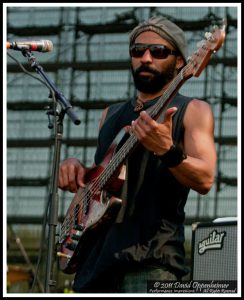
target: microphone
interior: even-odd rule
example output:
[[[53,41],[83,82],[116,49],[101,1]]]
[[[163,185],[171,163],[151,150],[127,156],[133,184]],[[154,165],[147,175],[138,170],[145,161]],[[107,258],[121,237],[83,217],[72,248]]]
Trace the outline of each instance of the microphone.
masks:
[[[53,50],[53,43],[49,40],[42,40],[38,41],[22,41],[8,42],[7,40],[7,49],[11,49],[20,51],[25,50],[35,51],[42,52],[49,52]]]

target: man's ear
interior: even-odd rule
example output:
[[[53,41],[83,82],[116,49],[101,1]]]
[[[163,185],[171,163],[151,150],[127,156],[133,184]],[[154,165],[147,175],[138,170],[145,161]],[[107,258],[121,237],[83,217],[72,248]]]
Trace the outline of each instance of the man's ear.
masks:
[[[179,70],[185,65],[185,63],[182,56],[178,55],[177,57],[176,64],[176,69]]]

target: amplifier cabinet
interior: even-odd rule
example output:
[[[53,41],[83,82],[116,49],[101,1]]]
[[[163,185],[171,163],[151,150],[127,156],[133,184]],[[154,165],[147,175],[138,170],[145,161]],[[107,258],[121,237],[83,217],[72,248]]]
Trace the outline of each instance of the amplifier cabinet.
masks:
[[[237,280],[237,221],[217,222],[213,221],[208,223],[192,223],[192,257],[191,280]]]

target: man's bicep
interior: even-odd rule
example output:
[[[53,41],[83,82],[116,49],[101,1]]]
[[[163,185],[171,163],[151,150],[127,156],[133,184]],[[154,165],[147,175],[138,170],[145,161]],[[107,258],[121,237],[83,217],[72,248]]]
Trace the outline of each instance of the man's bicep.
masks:
[[[214,120],[211,108],[206,102],[199,101],[192,104],[186,114],[185,122],[185,126],[184,147],[187,154],[193,157],[205,160],[214,165],[216,157],[216,153],[214,139]]]

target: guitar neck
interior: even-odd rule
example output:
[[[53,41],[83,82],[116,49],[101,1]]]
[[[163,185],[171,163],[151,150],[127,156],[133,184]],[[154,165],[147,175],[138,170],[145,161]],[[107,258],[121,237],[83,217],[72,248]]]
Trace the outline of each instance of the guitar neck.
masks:
[[[116,172],[118,169],[123,163],[132,151],[139,143],[135,135],[133,134],[129,136],[129,137],[126,141],[116,153],[115,153],[105,169],[103,171],[100,177],[100,188],[102,189]]]
[[[152,118],[157,119],[157,118],[162,112],[178,91],[185,81],[191,77],[191,76],[186,77],[184,74],[185,70],[186,70],[188,65],[186,65],[173,80],[168,87],[164,93],[158,100],[155,105],[151,107],[152,108],[148,110],[148,113]]]

